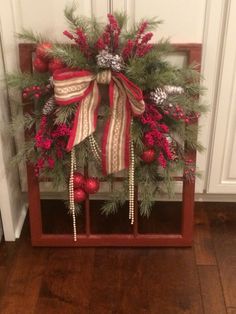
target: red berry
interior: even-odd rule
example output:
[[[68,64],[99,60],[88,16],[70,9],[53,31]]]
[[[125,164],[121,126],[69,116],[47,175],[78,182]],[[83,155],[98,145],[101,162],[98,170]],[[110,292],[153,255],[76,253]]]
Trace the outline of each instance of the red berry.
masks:
[[[40,97],[40,94],[37,93],[33,96],[37,99]]]
[[[51,74],[55,72],[54,71],[61,69],[65,67],[63,62],[59,59],[53,58],[55,59],[52,59],[49,63],[49,70]]]
[[[25,92],[22,94],[23,98],[27,98],[28,94]]]
[[[48,71],[48,63],[38,57],[36,57],[33,63],[34,67],[34,69],[38,72],[39,72],[43,73]]]
[[[80,188],[76,188],[74,191],[74,201],[79,203],[84,201],[87,197],[87,196],[84,190]]]
[[[75,189],[76,188],[83,187],[85,182],[85,178],[84,177],[81,173],[77,172],[78,173],[74,173],[74,177],[73,181]]]
[[[155,159],[155,150],[153,149],[149,149],[145,151],[144,151],[141,156],[142,160],[147,163],[152,163]]]
[[[96,178],[90,177],[92,178],[88,178],[85,183],[84,187],[85,191],[89,194],[94,194],[98,191],[100,187],[100,183],[98,179]]]
[[[36,56],[42,59],[46,59],[47,61],[48,57],[48,49],[49,51],[52,47],[52,44],[47,42],[45,42],[40,44],[39,44],[36,49]]]

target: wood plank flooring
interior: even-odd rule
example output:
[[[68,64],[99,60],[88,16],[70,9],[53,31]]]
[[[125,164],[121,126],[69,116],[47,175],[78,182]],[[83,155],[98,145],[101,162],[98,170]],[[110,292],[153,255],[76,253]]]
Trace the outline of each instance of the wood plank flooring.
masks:
[[[114,314],[236,314],[236,204],[230,203],[197,203],[195,213],[195,233],[194,246],[190,248],[93,248],[31,248],[28,221],[26,221],[21,238],[14,243],[0,243],[0,314],[7,314]]]

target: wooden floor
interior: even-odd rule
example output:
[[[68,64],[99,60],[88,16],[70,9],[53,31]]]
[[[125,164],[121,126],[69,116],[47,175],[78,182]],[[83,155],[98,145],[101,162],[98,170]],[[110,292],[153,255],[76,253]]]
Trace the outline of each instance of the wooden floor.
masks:
[[[45,248],[31,248],[30,240],[27,221],[21,239],[13,243],[0,243],[0,314],[7,314],[53,313],[62,314],[176,314],[188,313],[195,314],[236,314],[236,204],[227,203],[197,203],[196,207],[195,222],[195,239],[193,248],[166,249],[162,248],[147,249],[143,248],[136,249],[108,248],[87,249]]]

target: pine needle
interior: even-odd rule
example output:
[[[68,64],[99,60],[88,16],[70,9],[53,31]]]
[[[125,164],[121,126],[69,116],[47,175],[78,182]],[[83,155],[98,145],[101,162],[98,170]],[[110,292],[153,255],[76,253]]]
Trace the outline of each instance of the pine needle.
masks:
[[[73,68],[73,67],[77,67],[79,66],[81,68],[86,69],[90,68],[87,62],[87,60],[78,48],[74,46],[66,45],[54,45],[52,49],[48,51],[49,56],[57,58],[63,61],[67,66]]]
[[[56,110],[55,115],[56,113],[56,117],[54,121],[55,124],[66,124],[72,117],[75,113],[78,105],[75,103],[70,105],[64,106],[59,106]]]
[[[41,42],[44,42],[48,40],[39,33],[37,33],[31,30],[25,29],[23,28],[21,32],[19,33],[17,33],[17,37],[22,40],[24,41],[31,42],[37,44]]]

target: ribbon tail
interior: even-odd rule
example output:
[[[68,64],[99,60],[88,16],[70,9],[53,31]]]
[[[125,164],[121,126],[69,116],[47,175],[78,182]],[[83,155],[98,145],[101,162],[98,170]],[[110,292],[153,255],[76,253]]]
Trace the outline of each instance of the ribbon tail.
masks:
[[[131,114],[129,102],[125,92],[119,82],[115,82],[112,80],[109,86],[109,93],[111,113],[109,118],[106,123],[104,132],[103,136],[102,147],[102,162],[103,174],[105,175],[118,172],[128,167],[129,163],[129,148],[130,128],[130,124]]]
[[[92,84],[91,93],[87,94],[81,101],[76,112],[74,120],[73,126],[67,146],[67,151],[71,151],[73,147],[81,142],[95,131],[97,122],[97,116],[98,108],[100,101],[100,97],[98,87],[95,81],[90,84]]]

